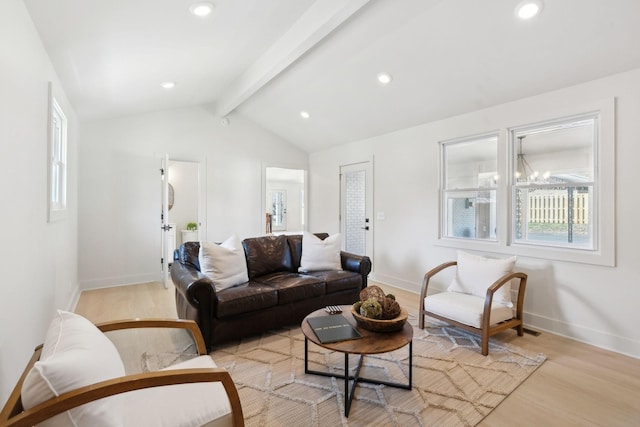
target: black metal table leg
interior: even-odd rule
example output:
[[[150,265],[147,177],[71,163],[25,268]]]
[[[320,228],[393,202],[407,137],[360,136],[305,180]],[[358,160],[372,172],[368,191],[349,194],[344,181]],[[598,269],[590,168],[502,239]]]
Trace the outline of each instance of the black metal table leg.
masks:
[[[305,373],[309,373],[308,366],[308,339],[305,335],[305,348],[304,367]]]
[[[357,365],[356,371],[353,377],[348,375],[348,355],[349,354],[345,353],[345,412],[345,417],[348,417],[354,396],[357,383],[361,380],[359,376],[363,361],[363,355],[359,356],[358,367]],[[353,384],[349,390],[348,384],[350,379],[353,379]]]
[[[345,365],[344,386],[344,390],[345,408],[344,406],[345,417],[347,417],[350,410],[351,403],[353,396],[353,390],[349,394],[349,367],[348,358],[349,354],[346,352],[344,356],[345,360]],[[354,386],[355,388],[355,381]]]
[[[409,367],[408,365],[409,371],[409,389],[411,389],[412,385],[412,339],[409,343]]]
[[[408,384],[364,378],[360,378],[360,372],[363,362],[364,356],[360,354],[358,364],[354,376],[349,376],[349,360],[348,362],[349,353],[344,353],[345,361],[345,374],[341,375],[308,369],[308,340],[305,336],[305,373],[312,374],[340,379],[344,379],[345,417],[348,417],[355,392],[355,388],[358,382],[368,383],[378,385],[384,385],[407,390],[411,390],[412,386],[412,339],[409,343]],[[353,380],[353,384],[349,387],[349,380]]]

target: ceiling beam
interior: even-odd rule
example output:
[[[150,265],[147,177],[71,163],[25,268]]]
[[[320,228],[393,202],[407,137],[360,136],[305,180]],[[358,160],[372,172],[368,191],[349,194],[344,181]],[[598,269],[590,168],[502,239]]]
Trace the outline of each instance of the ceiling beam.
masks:
[[[217,101],[214,108],[217,116],[224,117],[230,113],[314,46],[370,1],[371,0],[317,0],[294,24],[291,28],[242,74],[230,84]]]

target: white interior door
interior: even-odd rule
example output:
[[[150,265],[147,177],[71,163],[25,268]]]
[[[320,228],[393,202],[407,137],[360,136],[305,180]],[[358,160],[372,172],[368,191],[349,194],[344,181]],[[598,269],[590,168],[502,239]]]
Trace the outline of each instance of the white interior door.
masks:
[[[161,198],[162,202],[161,207],[161,228],[161,267],[162,281],[166,290],[169,286],[169,265],[172,259],[168,258],[169,236],[169,231],[173,228],[169,223],[169,156],[165,155],[161,160],[161,165],[160,169],[161,175]]]
[[[373,225],[372,221],[373,201],[372,168],[371,161],[360,163],[340,166],[341,203],[340,223],[344,250],[351,253],[373,257]]]

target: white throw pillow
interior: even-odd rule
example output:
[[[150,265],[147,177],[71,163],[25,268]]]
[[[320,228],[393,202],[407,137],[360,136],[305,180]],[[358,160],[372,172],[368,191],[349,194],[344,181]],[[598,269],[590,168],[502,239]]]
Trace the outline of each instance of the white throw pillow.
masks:
[[[88,320],[74,313],[58,310],[47,331],[40,359],[27,374],[22,389],[22,401],[25,408],[29,409],[44,401],[75,389],[125,375],[125,369],[119,354],[112,342]],[[92,402],[62,413],[38,425],[41,426],[83,426],[90,427],[123,426],[123,401],[121,396],[114,396]]]
[[[219,291],[247,282],[248,278],[247,267],[244,250],[238,237],[234,235],[229,238],[219,245],[207,242],[200,242],[199,260],[201,272],[213,281],[216,291]]]
[[[451,292],[457,292],[469,294],[485,298],[487,289],[497,280],[508,273],[512,272],[516,261],[515,256],[504,259],[487,258],[467,253],[462,251],[458,251],[457,268],[456,274],[447,290]],[[493,301],[510,307],[514,307],[511,300],[511,287],[510,282],[502,286],[494,295]]]
[[[341,259],[340,255],[342,242],[341,234],[335,234],[330,236],[323,240],[319,238],[312,233],[308,232],[303,232],[302,245],[302,250],[300,266],[298,272],[306,272],[326,270],[341,270]]]

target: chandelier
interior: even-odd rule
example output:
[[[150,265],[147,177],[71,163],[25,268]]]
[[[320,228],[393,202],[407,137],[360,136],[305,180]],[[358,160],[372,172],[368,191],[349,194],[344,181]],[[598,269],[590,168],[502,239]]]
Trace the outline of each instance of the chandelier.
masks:
[[[519,145],[518,150],[517,156],[515,177],[517,182],[523,182],[548,181],[550,176],[550,172],[545,172],[541,179],[539,172],[533,169],[530,165],[526,159],[522,149],[522,141],[527,135],[517,136]]]

